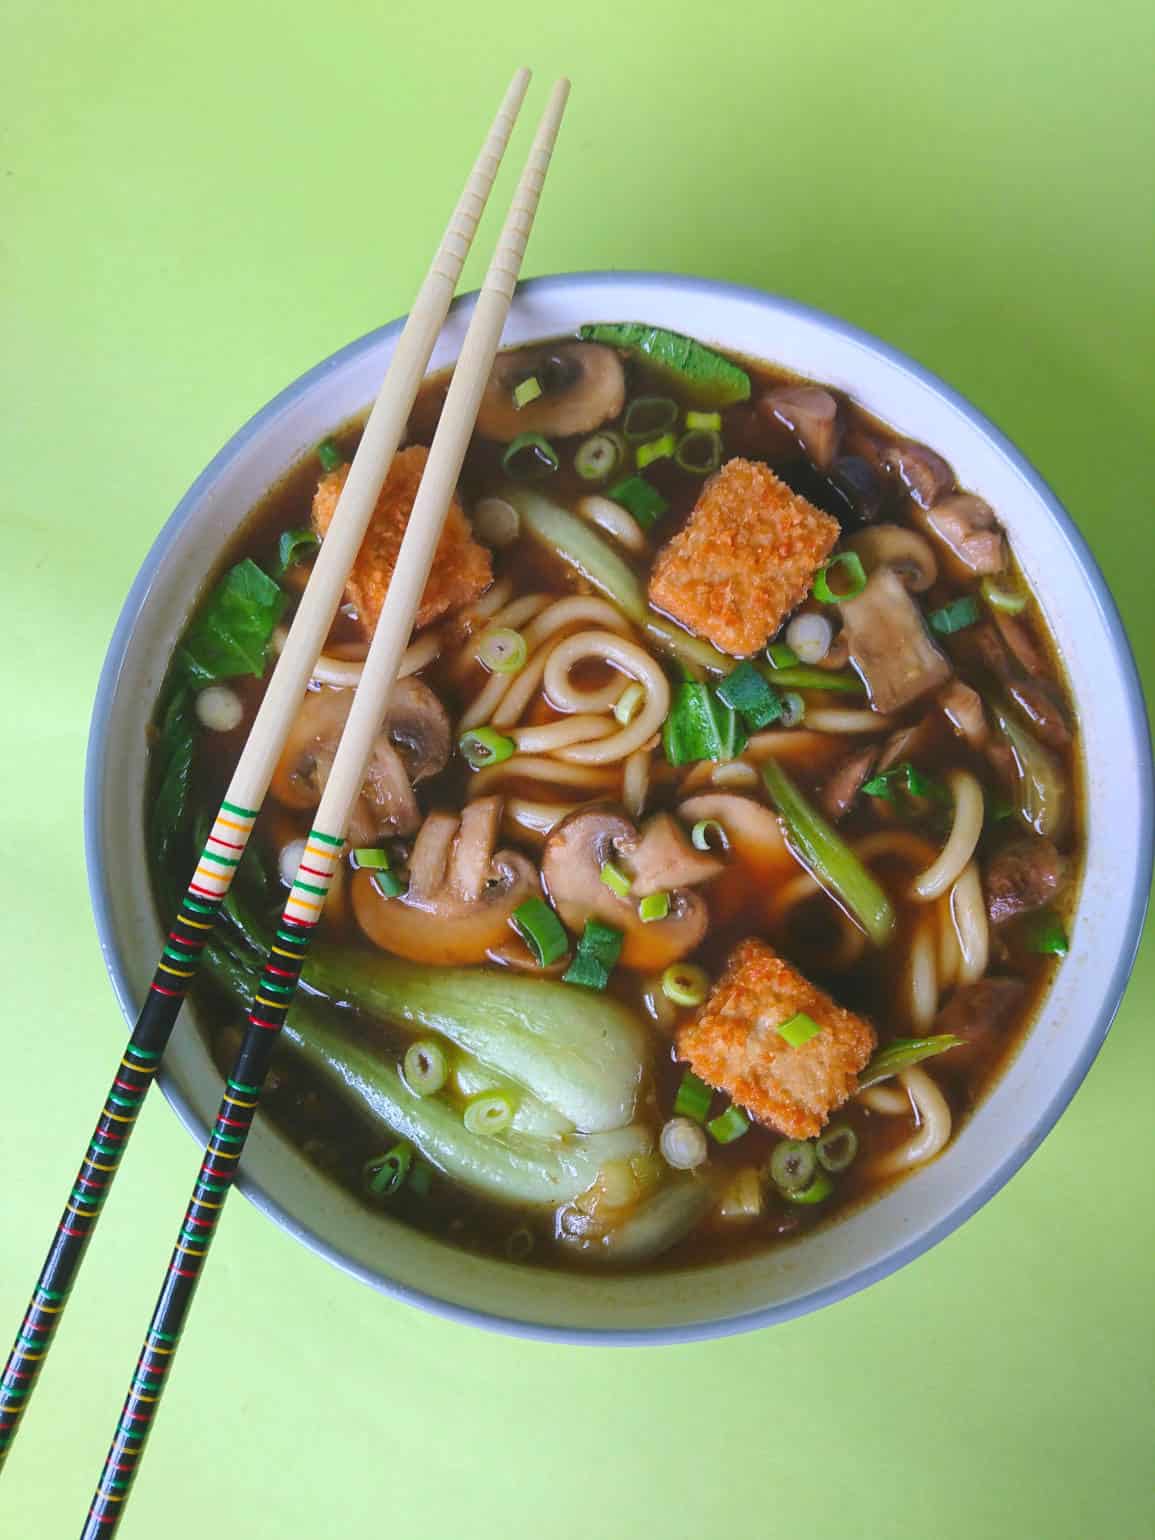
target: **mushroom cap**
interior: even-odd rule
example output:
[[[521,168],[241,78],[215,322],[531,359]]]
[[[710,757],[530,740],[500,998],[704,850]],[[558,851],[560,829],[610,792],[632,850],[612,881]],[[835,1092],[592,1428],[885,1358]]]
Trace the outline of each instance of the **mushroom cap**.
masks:
[[[882,462],[886,469],[896,475],[916,504],[925,509],[931,507],[954,486],[954,475],[949,464],[927,446],[912,442],[907,444],[889,445],[883,450]]]
[[[799,385],[778,387],[766,393],[758,403],[762,412],[786,426],[799,442],[805,453],[819,470],[827,470],[833,461],[838,445],[837,401],[829,392],[819,387]]]
[[[625,402],[625,373],[616,351],[600,344],[581,342],[545,343],[501,353],[497,357],[484,391],[477,418],[477,431],[486,438],[507,443],[525,432],[563,438],[590,432],[620,413]],[[536,377],[542,394],[519,409],[513,396],[516,385]]]
[[[868,574],[883,565],[891,567],[899,576],[908,590],[917,593],[927,591],[937,579],[938,567],[933,548],[926,537],[905,526],[883,523],[865,528],[844,541],[844,547],[858,554]]]
[[[740,916],[746,918],[759,899],[770,902],[779,885],[797,871],[797,864],[785,842],[777,815],[762,802],[735,792],[711,791],[694,795],[679,804],[676,816],[689,826],[701,820],[715,820],[722,826],[733,858],[722,876],[710,889],[710,909],[717,923],[725,924]]]
[[[368,871],[357,872],[352,883],[352,903],[357,922],[370,940],[389,953],[417,962],[449,966],[481,962],[510,938],[509,919],[517,905],[540,891],[537,872],[528,858],[512,850],[493,851],[501,810],[501,798],[489,796],[468,804],[460,818],[448,813],[433,813],[427,817],[415,841],[410,861],[410,883],[406,893],[389,899],[382,896]]]
[[[412,786],[442,769],[449,759],[450,731],[448,717],[436,694],[417,678],[407,678],[397,682],[367,767],[362,793],[351,820],[350,835],[357,842],[370,842],[382,836],[413,834],[421,821]],[[284,806],[309,811],[319,804],[353,700],[353,690],[324,687],[308,692],[294,720],[270,784],[271,794]]]
[[[645,849],[646,838],[623,813],[611,807],[585,807],[561,822],[549,835],[542,855],[542,877],[551,899],[568,928],[579,935],[588,919],[596,919],[623,932],[622,965],[639,971],[659,971],[693,951],[705,935],[709,915],[704,900],[684,885],[670,889],[670,912],[664,919],[644,924],[638,913],[639,888],[623,898],[601,881],[601,868],[608,860],[621,865],[632,875],[633,857]],[[675,869],[659,852],[642,856],[642,882],[662,868],[686,880],[700,881],[722,869],[707,857],[708,871],[692,877],[689,866]],[[659,835],[668,856],[679,831],[671,818]]]

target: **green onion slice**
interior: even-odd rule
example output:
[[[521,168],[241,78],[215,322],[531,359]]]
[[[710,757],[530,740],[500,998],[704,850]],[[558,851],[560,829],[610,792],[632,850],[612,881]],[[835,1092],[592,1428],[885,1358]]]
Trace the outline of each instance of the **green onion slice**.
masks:
[[[625,898],[630,892],[630,879],[620,868],[610,861],[606,861],[600,868],[599,876],[602,883],[617,895]]]
[[[895,911],[887,895],[861,861],[824,817],[810,805],[783,768],[771,758],[762,765],[762,775],[771,798],[782,820],[792,847],[822,886],[836,898],[863,929],[876,946],[886,945],[892,937],[896,922]]]
[[[353,849],[350,853],[355,869],[389,870],[391,865],[388,851],[378,847],[359,847]]]
[[[664,397],[639,397],[630,402],[626,410],[623,422],[623,429],[627,442],[639,443],[656,438],[672,429],[679,415],[678,405],[673,399]]]
[[[567,934],[559,918],[551,907],[541,898],[534,896],[524,901],[514,909],[510,919],[514,928],[532,952],[539,966],[546,967],[565,954],[569,945]]]
[[[666,890],[644,896],[638,906],[638,914],[642,923],[653,923],[667,918],[670,912],[670,896]]]
[[[904,1070],[961,1044],[963,1039],[951,1034],[939,1034],[921,1039],[896,1039],[877,1051],[858,1076],[858,1089],[862,1090],[888,1079]]]
[[[806,710],[806,705],[802,696],[795,691],[787,691],[780,698],[780,711],[779,718],[783,727],[789,729],[799,726],[805,718]]]
[[[719,433],[713,430],[693,429],[684,434],[677,443],[674,456],[676,464],[682,469],[694,475],[706,476],[719,468],[723,453],[723,442]]]
[[[804,1189],[786,1194],[788,1201],[797,1204],[811,1205],[824,1201],[833,1192],[833,1184],[828,1174],[822,1170],[818,1170],[810,1184]]]
[[[675,1116],[684,1116],[701,1123],[708,1113],[714,1092],[712,1087],[688,1069],[683,1076],[675,1097],[673,1111]]]
[[[749,1121],[737,1106],[731,1105],[723,1113],[706,1123],[707,1130],[717,1143],[725,1145],[734,1142],[749,1130]]]
[[[472,770],[478,770],[486,766],[503,762],[514,754],[516,746],[514,740],[501,734],[489,725],[466,731],[459,740],[459,749]]]
[[[627,686],[613,707],[613,714],[616,721],[625,726],[634,720],[646,698],[645,687],[636,681]]]
[[[563,977],[565,982],[596,990],[604,990],[620,954],[624,938],[622,932],[590,918],[586,923],[572,962]]]
[[[1028,950],[1036,954],[1064,957],[1069,953],[1069,942],[1065,928],[1057,914],[1050,910],[1043,910],[1031,918],[1026,929],[1026,943]]]
[[[716,695],[726,705],[740,713],[747,727],[752,730],[762,729],[782,715],[782,700],[776,690],[750,661],[740,662],[734,671],[715,686]]]
[[[826,562],[816,575],[813,585],[813,596],[826,605],[853,598],[862,593],[867,583],[866,573],[860,557],[855,551],[845,551],[839,553]],[[844,586],[837,591],[831,588],[829,578],[838,568],[842,568]]]
[[[691,843],[697,850],[708,851],[715,849],[729,849],[729,842],[724,827],[718,820],[704,819],[696,822],[691,829]]]
[[[788,689],[818,690],[836,693],[860,695],[864,694],[864,687],[860,678],[850,670],[831,670],[795,662],[774,667],[768,665],[763,669],[765,676],[774,687],[781,690]]]
[[[803,1046],[821,1033],[822,1027],[804,1012],[798,1012],[775,1029],[788,1045],[795,1048]]]
[[[816,1139],[815,1146],[818,1162],[827,1172],[839,1172],[849,1167],[857,1155],[859,1141],[855,1130],[848,1124],[830,1124]]]
[[[992,577],[983,577],[980,587],[981,594],[991,608],[1012,615],[1017,615],[1025,609],[1029,601],[1028,596],[1020,592],[1001,587]]]
[[[865,794],[893,802],[895,798],[895,787],[902,787],[913,797],[940,801],[949,800],[949,793],[943,785],[918,771],[910,762],[901,762],[864,782],[861,789]]]
[[[766,649],[766,655],[769,662],[774,669],[780,669],[792,667],[800,662],[798,656],[791,647],[784,643],[775,642],[768,645]]]
[[[669,503],[657,490],[641,476],[633,475],[611,487],[607,494],[609,498],[625,507],[642,529],[647,530],[663,515],[668,511]]]
[[[475,1097],[466,1105],[463,1116],[464,1126],[468,1132],[479,1135],[483,1134],[492,1135],[502,1132],[509,1127],[513,1120],[514,1108],[509,1098],[501,1092],[491,1092]]]
[[[624,455],[624,444],[618,435],[610,432],[600,432],[584,441],[575,454],[574,469],[584,481],[601,481],[613,473],[621,463]]]
[[[673,458],[677,447],[677,441],[672,433],[666,433],[660,437],[639,445],[636,450],[636,464],[639,471],[643,470],[650,464],[658,460]]]
[[[345,463],[345,456],[335,441],[331,438],[327,438],[317,445],[316,453],[323,469],[327,473],[334,471]]]
[[[818,1170],[816,1149],[811,1142],[798,1140],[782,1140],[774,1147],[769,1164],[769,1174],[776,1187],[786,1196],[806,1189],[814,1178]]]
[[[395,898],[405,892],[405,884],[399,876],[391,870],[374,870],[372,874],[370,880],[373,887],[380,896],[386,899]]]
[[[448,1066],[444,1052],[438,1044],[430,1040],[420,1040],[411,1044],[406,1051],[403,1061],[404,1078],[410,1090],[420,1097],[433,1095],[444,1087],[448,1077]]]
[[[695,430],[720,432],[722,425],[721,413],[689,410],[685,414],[685,425],[688,430]]]
[[[479,640],[477,654],[480,661],[490,672],[505,674],[516,674],[525,664],[528,654],[527,644],[521,632],[508,628],[498,627],[486,631]]]
[[[527,481],[544,478],[556,472],[560,463],[558,455],[547,439],[537,433],[526,433],[517,436],[509,443],[503,453],[501,462],[503,470],[515,480]]]
[[[391,1196],[401,1187],[410,1168],[414,1153],[412,1145],[401,1141],[384,1154],[367,1162],[363,1168],[362,1175],[366,1189],[373,1197],[384,1198]]]
[[[697,1006],[705,1000],[709,990],[709,977],[700,966],[680,961],[666,968],[661,977],[661,988],[666,997],[677,1005],[687,1007]]]
[[[978,604],[973,597],[968,595],[960,598],[929,614],[928,621],[930,627],[936,634],[947,636],[967,628],[976,622],[979,616]]]
[[[515,408],[519,410],[540,397],[543,393],[541,384],[536,377],[531,377],[522,381],[514,388],[513,397]]]
[[[274,576],[281,577],[293,566],[313,555],[320,545],[320,539],[310,527],[282,531],[278,541],[277,569]]]

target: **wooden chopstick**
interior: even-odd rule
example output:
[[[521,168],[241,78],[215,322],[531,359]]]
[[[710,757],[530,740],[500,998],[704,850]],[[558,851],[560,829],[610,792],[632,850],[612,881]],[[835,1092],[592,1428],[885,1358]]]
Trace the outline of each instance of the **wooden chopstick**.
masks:
[[[343,594],[347,574],[359,550],[378,495],[402,435],[528,86],[531,72],[520,68],[512,79],[396,345],[329,528],[227,792],[174,923],[148,993],[119,1065],[0,1382],[0,1470],[13,1442],[143,1102],[150,1087],[247,842],[289,730]]]
[[[151,1322],[80,1540],[99,1540],[114,1533],[124,1511],[213,1235],[256,1111],[274,1045],[292,999],[340,856],[348,823],[421,598],[504,326],[569,91],[569,81],[561,80],[551,94],[476,305],[452,379],[373,639],[317,813],[250,1011],[245,1036],[233,1066]]]

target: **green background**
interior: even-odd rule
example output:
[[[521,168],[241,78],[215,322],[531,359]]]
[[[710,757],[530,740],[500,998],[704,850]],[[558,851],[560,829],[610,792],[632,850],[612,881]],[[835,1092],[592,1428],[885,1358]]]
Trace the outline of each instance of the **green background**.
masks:
[[[529,3],[204,0],[4,0],[3,17],[2,556],[7,874],[0,1201],[0,1324],[14,1330],[123,1033],[92,930],[81,853],[81,784],[87,721],[103,651],[133,572],[183,489],[235,428],[299,371],[406,306],[512,66],[535,65],[534,106],[562,70],[576,83],[526,272],[609,266],[668,268],[766,286],[846,316],[937,370],[1001,424],[1051,480],[1091,542],[1123,609],[1149,685],[1155,682],[1150,423],[1155,387],[1151,61],[1155,32],[1147,0],[784,4]],[[1140,1537],[1154,1534],[1151,1139],[1155,953],[1149,941],[1111,1039],[1059,1129],[1004,1193],[938,1249],[867,1293],[795,1324],[712,1344],[661,1350],[579,1350],[518,1342],[434,1320],[379,1296],[302,1250],[240,1200],[230,1205],[129,1514],[129,1536],[514,1535],[887,1537]],[[194,1170],[195,1148],[158,1096],[152,1100],[0,1492],[0,1533],[49,1540],[78,1532]]]

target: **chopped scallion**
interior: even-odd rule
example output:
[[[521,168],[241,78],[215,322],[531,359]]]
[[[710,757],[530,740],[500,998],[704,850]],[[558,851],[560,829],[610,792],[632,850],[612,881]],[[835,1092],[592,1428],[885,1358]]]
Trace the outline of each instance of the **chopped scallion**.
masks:
[[[750,661],[746,660],[740,663],[732,673],[715,686],[716,695],[726,705],[740,713],[747,727],[752,730],[758,730],[770,724],[782,714],[782,701],[777,692]]]
[[[668,892],[661,891],[643,897],[638,906],[638,914],[642,924],[653,923],[667,918],[670,912],[670,897]]]
[[[674,399],[662,397],[639,397],[629,403],[623,421],[623,430],[628,443],[640,443],[652,439],[672,429],[680,412]]]
[[[280,578],[294,565],[312,556],[320,546],[320,539],[310,527],[283,531],[278,540],[277,569],[273,576]]]
[[[575,454],[574,469],[583,480],[592,481],[604,480],[618,468],[624,455],[624,444],[618,435],[610,432],[600,432],[584,441]]]
[[[951,1034],[939,1034],[921,1039],[897,1039],[877,1050],[858,1077],[858,1089],[862,1090],[879,1083],[912,1066],[961,1044],[963,1039]]]
[[[486,766],[503,762],[514,754],[516,746],[513,739],[503,735],[489,725],[466,731],[459,740],[459,749],[472,770],[478,770]]]
[[[818,572],[814,580],[813,594],[821,603],[832,604],[856,597],[865,589],[867,581],[866,573],[861,559],[857,553],[852,551],[843,551],[828,560]],[[830,585],[829,579],[839,567],[843,569],[842,582],[844,586],[835,591]]]
[[[777,1032],[789,1046],[797,1048],[803,1046],[821,1033],[822,1027],[804,1012],[798,1012],[777,1027]]]
[[[801,1190],[784,1194],[790,1203],[810,1205],[824,1201],[833,1192],[833,1184],[828,1174],[822,1170],[818,1170],[809,1185]]]
[[[645,687],[636,681],[627,686],[613,707],[613,714],[616,721],[623,726],[629,725],[637,715],[646,697]]]
[[[1000,586],[993,578],[988,576],[983,578],[979,588],[983,597],[991,608],[1012,615],[1017,615],[1025,609],[1029,601],[1026,594]]]
[[[1026,929],[1026,943],[1029,951],[1037,954],[1065,957],[1069,950],[1069,942],[1065,928],[1057,915],[1052,910],[1044,910],[1032,917]]]
[[[550,906],[541,898],[534,896],[524,901],[512,911],[511,923],[533,954],[539,966],[546,967],[565,954],[569,945],[567,934],[559,918]]]
[[[586,923],[572,961],[562,979],[566,982],[597,990],[604,990],[619,956],[624,938],[621,932],[590,918]]]
[[[386,850],[378,847],[359,847],[353,849],[350,853],[355,869],[388,870],[391,864],[389,854]]]
[[[625,898],[630,892],[630,879],[620,868],[610,861],[602,863],[599,874],[601,882],[617,895]]]
[[[539,398],[542,394],[542,387],[537,377],[531,377],[522,381],[514,388],[513,395],[515,408],[519,410]]]
[[[719,433],[712,430],[693,429],[687,432],[678,440],[674,457],[677,465],[691,474],[703,476],[710,474],[720,466],[723,453],[723,442]]]
[[[528,655],[527,643],[521,633],[510,628],[498,627],[485,632],[478,642],[477,653],[479,660],[489,671],[502,674],[515,674],[524,666]]]
[[[666,433],[661,436],[648,442],[639,444],[636,450],[636,464],[639,471],[643,470],[650,464],[658,460],[673,458],[677,447],[677,441],[672,433]]]
[[[974,598],[968,595],[960,598],[929,614],[928,621],[930,628],[937,634],[945,636],[953,634],[968,627],[977,621],[979,614],[978,605]]]
[[[403,1064],[404,1078],[410,1090],[420,1097],[430,1096],[441,1090],[444,1086],[448,1077],[448,1068],[444,1052],[438,1044],[430,1040],[421,1040],[411,1044],[404,1055]]]
[[[382,1199],[393,1195],[402,1185],[412,1163],[414,1153],[413,1146],[406,1142],[399,1142],[383,1155],[366,1162],[362,1173],[365,1186],[370,1195]]]
[[[859,1142],[855,1130],[848,1124],[831,1124],[816,1138],[815,1145],[818,1162],[827,1172],[839,1172],[849,1167],[857,1154]]]
[[[806,712],[806,706],[803,697],[795,691],[787,691],[780,698],[780,711],[779,718],[783,727],[789,729],[799,726],[804,720]]]
[[[641,476],[633,475],[611,487],[607,494],[609,498],[625,507],[642,529],[647,530],[663,515],[668,511],[669,504],[663,496]]]
[[[661,983],[662,992],[675,1004],[686,1007],[692,1007],[700,1004],[704,1001],[709,990],[709,978],[703,969],[694,964],[682,962],[670,965],[662,974]]]
[[[405,884],[397,874],[391,870],[374,870],[369,881],[379,896],[388,899],[394,898],[402,894],[405,890]]]
[[[767,658],[772,667],[776,669],[788,668],[798,664],[800,660],[794,650],[786,644],[774,642],[768,645],[766,649]]]
[[[749,1130],[749,1121],[737,1106],[732,1104],[723,1113],[709,1121],[706,1125],[708,1131],[717,1143],[725,1145],[734,1142]]]
[[[685,425],[688,430],[696,430],[720,432],[722,425],[721,413],[688,410],[685,415]]]
[[[675,1115],[687,1117],[699,1123],[704,1120],[709,1110],[714,1092],[711,1086],[691,1071],[687,1070],[683,1076],[674,1100],[673,1111]]]
[[[859,695],[864,694],[864,687],[860,678],[850,670],[833,670],[795,662],[776,666],[766,666],[763,671],[768,680],[777,689],[800,689]]]
[[[346,462],[343,452],[332,438],[327,438],[318,444],[316,452],[323,470],[327,473],[334,471]]]
[[[513,1119],[514,1108],[509,1098],[501,1092],[489,1092],[475,1097],[466,1105],[463,1116],[464,1126],[468,1132],[478,1135],[482,1134],[493,1135],[500,1133],[509,1127]]]
[[[524,481],[540,479],[554,473],[559,467],[559,457],[547,439],[537,433],[526,433],[517,436],[509,443],[503,453],[501,462],[503,470],[514,479]]]
[[[727,849],[729,844],[724,827],[719,821],[711,819],[703,819],[694,824],[691,831],[691,843],[697,850],[706,851],[713,849]]]
[[[787,1139],[779,1142],[772,1152],[769,1167],[770,1178],[783,1195],[789,1196],[808,1187],[818,1171],[817,1156],[814,1145],[808,1141]]]

